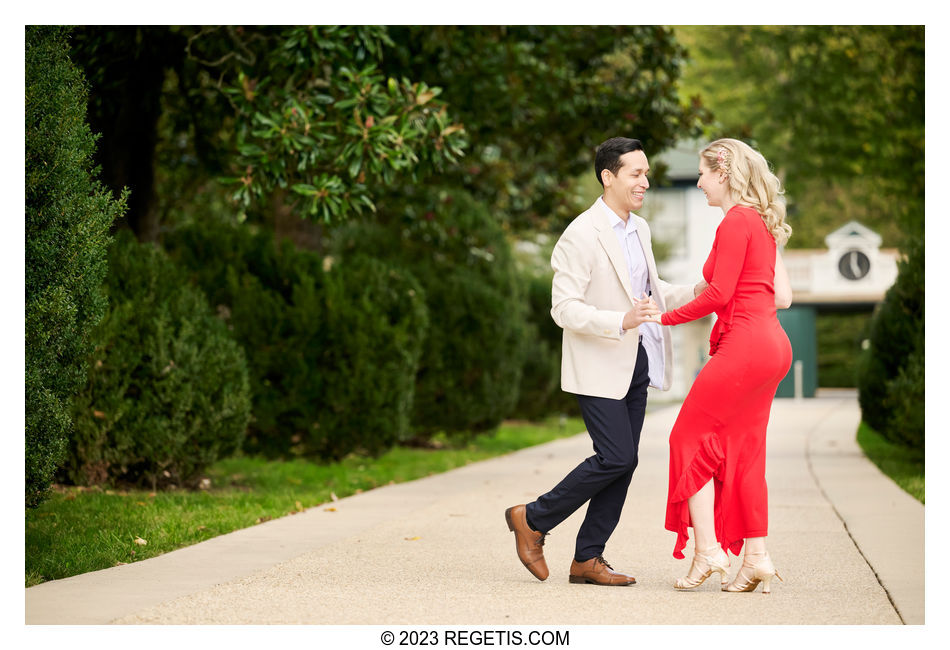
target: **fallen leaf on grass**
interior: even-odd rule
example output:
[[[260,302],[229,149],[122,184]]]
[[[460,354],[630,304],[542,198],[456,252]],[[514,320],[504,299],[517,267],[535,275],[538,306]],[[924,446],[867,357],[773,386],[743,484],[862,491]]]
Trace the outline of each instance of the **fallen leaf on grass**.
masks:
[[[296,511],[299,512],[303,512],[304,508],[301,502],[299,500],[295,502]]]
[[[134,538],[134,543],[138,545],[143,545],[141,546],[147,545],[147,541],[139,537]]]
[[[268,521],[273,518],[270,516],[265,515],[257,519],[256,522],[258,524]]]
[[[336,501],[340,500],[334,492],[331,492],[330,496],[332,501],[336,502]]]
[[[200,526],[196,528],[196,532],[199,532],[207,529],[207,526]]]

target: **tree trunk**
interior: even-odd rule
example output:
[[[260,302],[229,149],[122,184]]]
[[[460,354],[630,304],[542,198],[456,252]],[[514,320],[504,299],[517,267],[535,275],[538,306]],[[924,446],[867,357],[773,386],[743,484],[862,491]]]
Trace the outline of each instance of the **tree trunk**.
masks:
[[[91,27],[78,29],[74,40],[77,62],[84,66],[90,86],[89,123],[94,132],[102,135],[98,143],[97,160],[102,169],[100,178],[104,184],[117,194],[127,187],[131,190],[125,222],[136,234],[140,241],[157,241],[160,230],[160,216],[155,209],[155,157],[165,71],[185,55],[182,39],[163,27]]]

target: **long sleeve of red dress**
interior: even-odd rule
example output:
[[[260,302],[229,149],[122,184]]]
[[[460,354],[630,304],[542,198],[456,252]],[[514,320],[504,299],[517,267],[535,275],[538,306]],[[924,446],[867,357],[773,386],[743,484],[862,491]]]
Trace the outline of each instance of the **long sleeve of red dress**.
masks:
[[[698,297],[678,309],[663,313],[661,317],[661,325],[675,325],[698,319],[713,313],[722,311],[732,300],[748,249],[751,234],[747,219],[743,217],[740,210],[733,209],[725,216],[718,229],[713,247],[703,269],[703,274],[708,286]]]

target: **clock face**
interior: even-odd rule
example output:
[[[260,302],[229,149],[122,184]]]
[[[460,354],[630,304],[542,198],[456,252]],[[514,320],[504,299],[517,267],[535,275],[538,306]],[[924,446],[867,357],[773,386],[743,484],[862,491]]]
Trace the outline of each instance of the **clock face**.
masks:
[[[865,277],[868,273],[870,269],[870,260],[863,252],[856,250],[852,250],[843,254],[838,263],[838,269],[842,276],[850,280],[859,280]]]

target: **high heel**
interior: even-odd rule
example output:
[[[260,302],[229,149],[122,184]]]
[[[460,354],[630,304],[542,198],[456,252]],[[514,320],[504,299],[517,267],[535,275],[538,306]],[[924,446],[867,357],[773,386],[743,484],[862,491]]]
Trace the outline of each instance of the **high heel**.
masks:
[[[695,552],[690,569],[686,577],[677,579],[674,584],[674,588],[682,590],[692,589],[699,586],[713,573],[720,573],[720,584],[726,584],[726,573],[729,567],[728,555],[718,546],[707,549],[703,552]]]
[[[752,561],[748,554],[744,557],[743,564],[735,578],[732,582],[723,587],[723,591],[732,592],[753,592],[760,582],[762,583],[762,594],[769,594],[771,580],[773,576],[784,582],[772,562],[768,553],[754,555],[762,555],[761,559]]]

